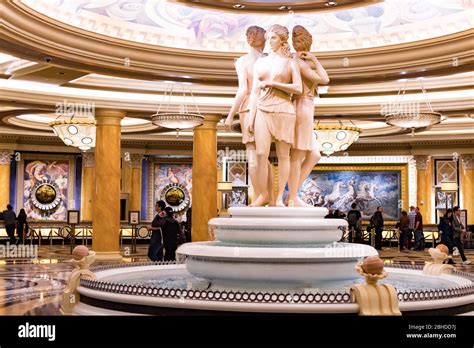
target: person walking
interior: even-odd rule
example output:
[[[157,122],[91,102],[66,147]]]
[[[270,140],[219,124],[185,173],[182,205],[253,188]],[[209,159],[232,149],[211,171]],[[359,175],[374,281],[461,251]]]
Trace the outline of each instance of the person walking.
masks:
[[[454,250],[453,237],[452,221],[453,217],[453,213],[452,209],[448,209],[441,220],[439,226],[438,224],[438,229],[441,234],[441,243],[447,246],[450,254],[452,255]],[[449,264],[455,264],[452,258],[449,258],[448,261]]]
[[[165,212],[166,204],[162,199],[156,202],[155,208],[157,212],[151,226],[152,234],[148,250],[148,256],[151,261],[163,261],[163,247],[162,236],[161,221],[165,218],[166,214]]]
[[[463,224],[461,220],[460,213],[460,207],[456,206],[453,209],[453,216],[452,223],[453,235],[454,239],[453,240],[453,244],[458,250],[463,262],[463,265],[468,265],[472,262],[467,259],[464,253],[464,249],[462,239],[462,235],[466,232],[466,228]]]
[[[9,239],[10,244],[15,244],[16,242],[15,234],[16,224],[16,215],[13,209],[13,205],[8,204],[7,206],[7,210],[4,210],[3,213],[4,221],[6,232],[10,240]]]
[[[24,244],[24,239],[25,235],[28,231],[29,226],[28,225],[27,219],[27,215],[24,209],[20,209],[20,211],[17,218],[17,226],[18,244]]]

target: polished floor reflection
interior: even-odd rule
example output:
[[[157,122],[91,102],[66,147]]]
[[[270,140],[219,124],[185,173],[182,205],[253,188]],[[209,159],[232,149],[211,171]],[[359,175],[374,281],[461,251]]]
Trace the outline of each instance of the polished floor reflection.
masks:
[[[23,259],[14,259],[0,260],[0,315],[61,315],[59,308],[63,290],[72,267],[67,261],[71,259],[69,246],[40,246],[38,258],[33,260]],[[395,248],[386,248],[381,252],[381,256],[387,263],[396,262],[416,264],[423,264],[430,260],[429,253],[413,251],[407,252],[400,252]],[[147,246],[139,245],[136,253],[124,258],[123,263],[146,261]],[[460,270],[474,272],[474,265],[463,266],[458,256],[455,260],[457,262],[456,267]],[[474,261],[474,249],[466,249],[466,255],[470,261]]]

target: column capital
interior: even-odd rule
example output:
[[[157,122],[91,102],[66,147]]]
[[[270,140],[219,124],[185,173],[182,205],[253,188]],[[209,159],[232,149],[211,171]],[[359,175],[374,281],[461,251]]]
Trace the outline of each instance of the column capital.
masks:
[[[100,109],[95,109],[95,117],[97,125],[107,125],[120,126],[120,122],[126,115],[126,111],[122,110],[112,109],[106,109],[98,108]]]
[[[464,154],[460,156],[461,158],[462,163],[464,171],[465,170],[473,170],[474,168],[474,154]]]
[[[222,118],[222,116],[220,115],[215,115],[209,114],[204,116],[203,124],[202,125],[195,128],[195,130],[216,130],[217,128],[217,124]]]
[[[1,151],[0,149],[0,165],[9,165],[11,161],[11,156],[13,155],[13,151],[11,150],[6,150],[2,149]]]
[[[418,156],[414,156],[414,158],[416,162],[416,169],[419,170],[426,170],[428,169],[428,165],[430,158],[430,156],[422,155],[416,155]]]
[[[95,156],[94,152],[86,152],[82,154],[82,161],[83,167],[90,168],[90,167],[94,167],[95,161]]]
[[[142,163],[144,156],[140,154],[132,154],[130,155],[130,159],[131,167],[134,168],[142,168]]]

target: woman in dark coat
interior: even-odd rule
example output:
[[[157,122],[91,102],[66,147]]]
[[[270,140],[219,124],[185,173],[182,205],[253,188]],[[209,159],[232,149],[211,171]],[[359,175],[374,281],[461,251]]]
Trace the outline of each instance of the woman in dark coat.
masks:
[[[24,209],[21,209],[17,217],[17,233],[19,240],[18,239],[18,244],[23,244],[24,242],[24,235],[28,233],[28,226],[27,217],[26,213]]]

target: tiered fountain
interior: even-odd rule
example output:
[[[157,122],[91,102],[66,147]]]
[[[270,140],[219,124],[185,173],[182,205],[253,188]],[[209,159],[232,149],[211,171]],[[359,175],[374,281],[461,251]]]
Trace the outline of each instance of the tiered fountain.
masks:
[[[214,286],[247,289],[276,289],[287,290],[308,289],[322,286],[328,282],[345,281],[358,278],[354,268],[358,260],[366,256],[378,255],[376,250],[369,246],[360,244],[336,243],[343,236],[340,227],[347,226],[347,221],[340,219],[323,219],[328,212],[326,208],[265,208],[244,207],[228,209],[232,218],[214,218],[209,221],[210,228],[214,228],[217,241],[184,244],[178,252],[187,256],[186,265],[188,271],[195,276],[209,280]]]
[[[340,227],[348,225],[345,220],[322,218],[328,211],[324,208],[257,208],[243,207],[229,209],[231,217],[210,219],[209,226],[215,231],[216,241],[183,244],[177,252],[186,258],[185,262],[166,264],[139,263],[105,266],[94,269],[96,279],[82,278],[77,290],[80,295],[80,303],[73,308],[74,314],[179,314],[223,312],[228,313],[246,312],[273,313],[359,313],[361,307],[350,295],[350,287],[363,282],[354,266],[366,256],[378,255],[373,247],[360,244],[338,243],[342,235]],[[378,283],[391,283],[395,288],[402,314],[425,314],[432,313],[455,314],[474,310],[474,276],[470,273],[454,271],[450,274],[431,275],[423,274],[422,268],[409,265],[393,265],[384,268],[389,276]]]

